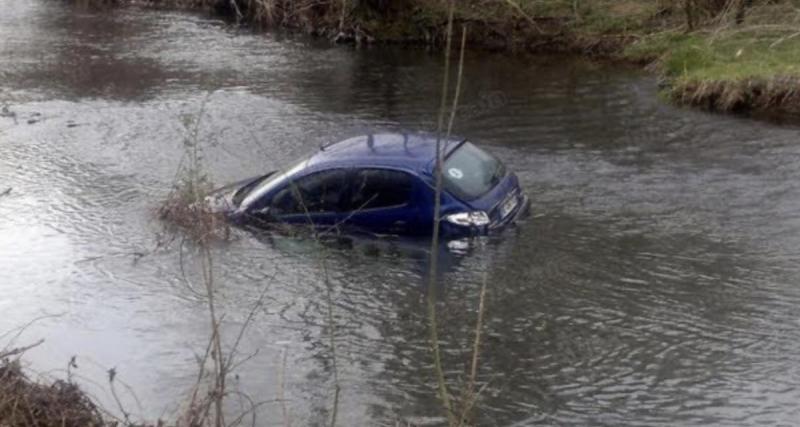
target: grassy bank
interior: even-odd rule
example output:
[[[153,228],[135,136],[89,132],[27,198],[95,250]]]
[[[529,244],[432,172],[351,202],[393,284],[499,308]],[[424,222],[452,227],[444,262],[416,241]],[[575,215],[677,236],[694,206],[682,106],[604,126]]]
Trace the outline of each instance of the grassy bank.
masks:
[[[740,23],[723,18],[690,32],[680,29],[671,29],[647,35],[626,47],[621,55],[627,59],[651,64],[666,80],[665,95],[676,103],[701,107],[709,110],[785,114],[800,117],[800,2],[787,1],[756,5]]]
[[[579,51],[583,53],[607,54],[618,50],[638,34],[667,25],[677,1],[655,0],[460,0],[455,3],[454,26],[467,25],[470,29],[467,41],[468,46],[503,50],[526,51]],[[443,46],[448,18],[448,0],[73,0],[82,3],[134,3],[158,6],[204,9],[259,26],[291,28],[315,35],[328,37],[340,42],[421,44]]]

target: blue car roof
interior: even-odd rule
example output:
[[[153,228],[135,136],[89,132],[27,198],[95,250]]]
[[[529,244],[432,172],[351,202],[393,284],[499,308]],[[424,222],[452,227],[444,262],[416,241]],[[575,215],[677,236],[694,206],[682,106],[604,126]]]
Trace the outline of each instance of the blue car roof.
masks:
[[[323,147],[309,159],[307,166],[317,168],[343,166],[354,167],[363,167],[378,166],[411,170],[419,172],[430,172],[435,159],[436,145],[436,135],[424,134],[385,133],[359,136],[351,138]],[[442,144],[445,155],[463,141],[455,139],[446,140],[442,139]]]

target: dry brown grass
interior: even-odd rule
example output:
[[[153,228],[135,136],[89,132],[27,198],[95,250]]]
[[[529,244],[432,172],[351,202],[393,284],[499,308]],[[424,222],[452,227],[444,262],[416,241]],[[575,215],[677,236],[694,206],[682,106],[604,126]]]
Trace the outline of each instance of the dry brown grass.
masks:
[[[200,138],[200,131],[205,109],[211,95],[209,92],[203,100],[196,115],[192,114],[183,114],[182,123],[185,129],[183,144],[185,152],[179,163],[171,191],[156,211],[159,219],[176,227],[183,232],[185,237],[202,246],[216,239],[227,239],[230,235],[230,229],[227,221],[222,213],[215,212],[207,202],[206,197],[213,191],[214,186],[201,159],[203,148]]]
[[[61,380],[46,384],[32,380],[24,373],[18,361],[14,360],[4,360],[0,366],[0,427],[27,427],[31,426],[50,427],[98,427],[108,425],[104,420],[98,408],[76,384]]]
[[[707,109],[717,111],[758,112],[774,112],[795,115],[800,115],[800,78],[790,76],[767,79],[759,78],[752,78],[740,80],[723,80],[685,81],[676,86],[671,93],[674,100],[682,104],[697,106]]]
[[[186,237],[195,242],[208,242],[216,240],[227,240],[230,236],[230,226],[223,214],[212,211],[203,201],[203,196],[206,192],[200,193],[201,197],[195,197],[187,194],[184,189],[175,189],[162,203],[156,211],[159,219],[179,229]]]

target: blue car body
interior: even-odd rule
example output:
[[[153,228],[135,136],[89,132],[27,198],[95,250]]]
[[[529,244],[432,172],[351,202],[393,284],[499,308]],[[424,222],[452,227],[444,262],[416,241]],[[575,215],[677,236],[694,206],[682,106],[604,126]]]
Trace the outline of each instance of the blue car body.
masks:
[[[219,190],[211,196],[211,204],[235,223],[245,225],[272,224],[276,221],[292,224],[309,224],[318,229],[363,231],[374,234],[390,234],[416,236],[432,234],[435,196],[436,137],[428,135],[402,134],[378,134],[355,137],[327,146],[283,172],[276,172],[236,183]],[[444,184],[441,201],[441,232],[444,237],[459,237],[485,234],[505,227],[527,212],[529,204],[514,173],[508,172],[499,160],[465,140],[441,141],[444,163]]]

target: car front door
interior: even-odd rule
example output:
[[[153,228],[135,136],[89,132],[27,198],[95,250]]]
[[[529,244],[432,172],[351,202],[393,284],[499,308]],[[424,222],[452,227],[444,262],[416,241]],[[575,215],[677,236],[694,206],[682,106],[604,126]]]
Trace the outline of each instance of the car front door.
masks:
[[[287,181],[285,185],[276,191],[271,197],[269,215],[283,222],[295,224],[310,224],[316,226],[334,226],[345,218],[349,192],[348,179],[349,169],[331,169],[312,173],[297,179]]]

